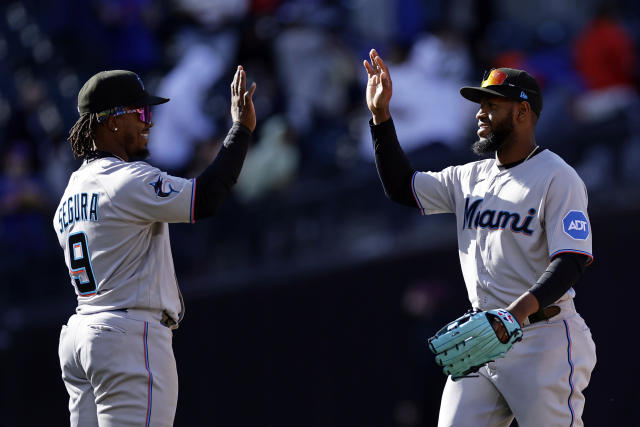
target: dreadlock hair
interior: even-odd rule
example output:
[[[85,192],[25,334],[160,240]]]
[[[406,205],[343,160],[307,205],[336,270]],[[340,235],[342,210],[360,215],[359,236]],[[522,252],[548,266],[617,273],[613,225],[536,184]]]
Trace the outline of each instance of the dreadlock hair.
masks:
[[[71,129],[68,138],[75,158],[82,158],[94,150],[93,145],[95,131],[99,123],[97,113],[86,113],[80,116],[80,117]]]

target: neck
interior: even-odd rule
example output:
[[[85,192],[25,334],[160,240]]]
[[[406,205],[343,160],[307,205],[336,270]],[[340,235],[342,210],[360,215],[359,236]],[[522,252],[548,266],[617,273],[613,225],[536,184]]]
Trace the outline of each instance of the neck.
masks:
[[[500,149],[497,151],[496,156],[498,163],[502,165],[513,163],[524,160],[534,151],[537,146],[534,135],[533,135],[525,140],[514,140],[507,143]]]
[[[95,136],[94,141],[95,149],[100,151],[107,152],[116,156],[120,158],[125,161],[129,161],[129,157],[126,152],[124,148],[123,144],[120,143],[115,135],[104,127],[100,127]]]

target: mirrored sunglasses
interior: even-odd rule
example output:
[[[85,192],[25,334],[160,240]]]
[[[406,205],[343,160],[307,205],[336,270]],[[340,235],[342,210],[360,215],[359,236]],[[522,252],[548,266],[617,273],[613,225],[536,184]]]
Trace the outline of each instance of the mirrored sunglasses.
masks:
[[[117,107],[97,113],[99,123],[103,122],[107,117],[112,115],[115,116],[133,113],[137,113],[139,120],[146,124],[152,124],[151,116],[152,117],[150,106],[147,105],[143,107],[132,109],[128,109],[125,107]]]

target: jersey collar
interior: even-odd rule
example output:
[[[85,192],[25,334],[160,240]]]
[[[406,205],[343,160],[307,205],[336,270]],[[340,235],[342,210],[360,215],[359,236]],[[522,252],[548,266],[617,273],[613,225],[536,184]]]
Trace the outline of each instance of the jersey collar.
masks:
[[[105,151],[97,150],[96,150],[89,152],[85,157],[85,161],[88,163],[94,160],[102,158],[110,157],[114,157],[120,160],[124,161],[125,160],[116,155]]]
[[[500,165],[499,166],[496,162],[496,165],[500,171],[504,171],[504,170],[512,168],[522,163],[526,160],[529,160],[543,151],[545,149],[539,146],[535,148],[535,150],[528,158],[524,159],[514,162],[506,164]]]

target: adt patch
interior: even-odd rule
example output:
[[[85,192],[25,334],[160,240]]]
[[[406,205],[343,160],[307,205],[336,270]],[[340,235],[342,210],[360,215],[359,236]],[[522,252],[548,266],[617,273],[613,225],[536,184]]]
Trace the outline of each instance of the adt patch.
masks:
[[[587,219],[584,213],[580,211],[569,211],[563,219],[563,228],[564,232],[574,239],[579,240],[584,240],[588,238],[589,232],[589,224]]]

